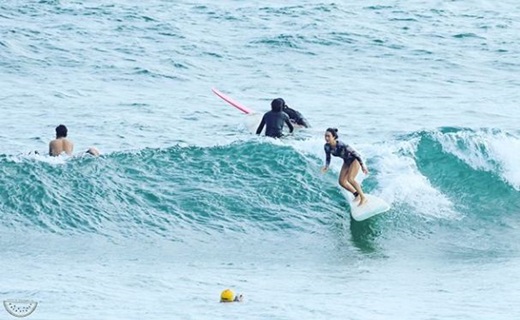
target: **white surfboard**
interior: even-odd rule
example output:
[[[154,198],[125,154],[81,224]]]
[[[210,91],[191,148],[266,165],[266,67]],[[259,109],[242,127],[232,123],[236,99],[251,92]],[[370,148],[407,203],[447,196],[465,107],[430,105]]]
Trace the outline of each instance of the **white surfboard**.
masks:
[[[354,220],[358,221],[362,221],[374,216],[385,212],[390,209],[390,205],[382,199],[370,194],[365,194],[367,201],[362,205],[360,207],[358,202],[353,202],[353,199],[350,199],[349,201],[351,209],[351,215]]]

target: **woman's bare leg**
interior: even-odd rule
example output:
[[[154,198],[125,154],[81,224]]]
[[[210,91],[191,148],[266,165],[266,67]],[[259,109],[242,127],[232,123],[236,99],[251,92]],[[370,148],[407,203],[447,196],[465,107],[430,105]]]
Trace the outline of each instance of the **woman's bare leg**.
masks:
[[[354,160],[348,168],[346,176],[347,180],[347,181],[359,194],[360,199],[359,204],[360,205],[364,204],[366,202],[366,198],[362,189],[360,185],[355,179],[361,167],[359,162],[357,161],[359,160]]]
[[[343,188],[352,193],[356,192],[356,189],[347,181],[348,179],[348,175],[347,177],[349,167],[344,163],[341,169],[339,177],[339,183]]]

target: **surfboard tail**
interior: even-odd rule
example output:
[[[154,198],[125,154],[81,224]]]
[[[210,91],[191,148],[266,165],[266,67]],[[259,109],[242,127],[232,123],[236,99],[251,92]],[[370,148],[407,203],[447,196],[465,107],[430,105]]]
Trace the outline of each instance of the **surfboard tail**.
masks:
[[[362,221],[374,216],[385,212],[389,210],[391,206],[387,202],[380,198],[369,194],[365,194],[366,198],[367,198],[367,202],[360,206],[355,202],[350,201],[351,211],[351,215],[354,220],[358,221]]]

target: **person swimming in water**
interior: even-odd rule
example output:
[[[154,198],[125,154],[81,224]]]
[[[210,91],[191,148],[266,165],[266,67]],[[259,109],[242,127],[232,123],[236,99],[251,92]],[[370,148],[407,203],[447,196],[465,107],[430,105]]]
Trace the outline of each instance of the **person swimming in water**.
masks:
[[[271,137],[275,138],[279,138],[283,136],[283,127],[285,122],[289,128],[291,134],[294,129],[292,124],[288,115],[282,111],[284,103],[283,99],[277,98],[279,99],[274,99],[271,103],[271,111],[265,113],[257,129],[256,134],[260,135],[265,125],[266,129],[265,135]]]
[[[52,140],[49,144],[49,156],[58,156],[64,153],[68,155],[72,155],[73,150],[74,146],[73,142],[67,139],[68,128],[64,125],[61,124],[55,128],[56,134],[56,139]]]
[[[359,183],[355,179],[360,169],[360,167],[365,174],[368,174],[368,170],[364,164],[358,152],[348,145],[338,140],[338,129],[334,128],[328,128],[325,133],[325,143],[324,148],[326,155],[326,161],[325,165],[322,169],[322,173],[328,170],[331,160],[331,155],[342,158],[344,162],[341,169],[339,177],[339,184],[345,189],[353,194],[355,198],[354,201],[359,201],[358,207],[359,206],[363,205],[367,200]]]
[[[49,156],[58,156],[64,153],[70,156],[73,152],[74,146],[73,142],[67,139],[68,130],[66,126],[61,124],[55,129],[56,133],[56,139],[52,140],[49,144]],[[99,156],[100,154],[98,150],[94,147],[91,147],[85,152],[94,156]]]
[[[283,107],[282,111],[286,113],[289,116],[290,120],[296,124],[305,128],[309,128],[310,126],[309,122],[305,119],[301,113],[296,110],[289,107],[282,98],[278,98],[283,102]]]

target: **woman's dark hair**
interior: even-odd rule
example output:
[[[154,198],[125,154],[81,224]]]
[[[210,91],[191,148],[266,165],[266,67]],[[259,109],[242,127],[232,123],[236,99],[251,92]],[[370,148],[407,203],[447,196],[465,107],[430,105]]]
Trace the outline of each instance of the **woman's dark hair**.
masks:
[[[338,129],[336,128],[330,128],[326,129],[326,131],[327,132],[331,133],[332,136],[336,139],[338,139]]]
[[[67,137],[67,129],[65,125],[60,124],[55,130],[56,130],[56,137],[58,138]]]

